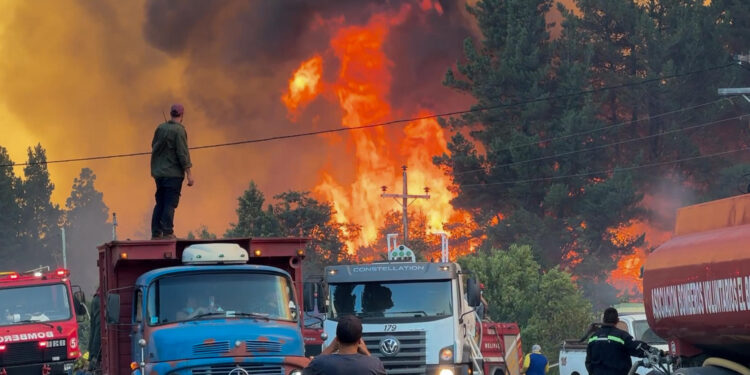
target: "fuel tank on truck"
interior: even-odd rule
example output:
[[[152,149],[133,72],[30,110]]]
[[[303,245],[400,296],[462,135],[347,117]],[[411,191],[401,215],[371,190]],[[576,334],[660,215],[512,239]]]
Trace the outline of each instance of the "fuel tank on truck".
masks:
[[[701,354],[726,358],[745,363],[750,352],[750,194],[681,208],[678,212],[674,236],[648,256],[645,262],[643,276],[644,298],[648,322],[653,331],[666,340],[673,354],[689,357]]]

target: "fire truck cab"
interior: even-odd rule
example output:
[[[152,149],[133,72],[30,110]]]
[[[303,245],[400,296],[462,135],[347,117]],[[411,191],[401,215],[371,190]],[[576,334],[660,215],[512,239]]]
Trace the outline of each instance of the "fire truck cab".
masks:
[[[361,317],[363,326],[363,338],[372,355],[380,358],[389,374],[467,375],[484,373],[483,358],[479,345],[479,323],[475,309],[480,303],[480,291],[476,280],[466,277],[457,263],[445,262],[436,263],[416,262],[413,251],[400,244],[389,249],[389,261],[382,263],[326,266],[325,275],[328,292],[328,318],[323,322],[327,345],[335,336],[338,317],[351,314]]]
[[[74,362],[80,357],[77,315],[86,315],[85,298],[80,290],[73,294],[69,278],[69,271],[65,269],[57,269],[52,271],[36,270],[22,273],[14,272],[0,272],[0,375],[31,374],[51,375],[62,374],[72,374]]]

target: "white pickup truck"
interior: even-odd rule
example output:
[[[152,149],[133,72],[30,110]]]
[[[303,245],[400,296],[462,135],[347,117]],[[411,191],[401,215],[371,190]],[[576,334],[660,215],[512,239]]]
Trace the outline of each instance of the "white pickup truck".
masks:
[[[562,345],[559,354],[559,365],[560,375],[587,375],[588,373],[585,366],[586,350],[588,339],[593,332],[591,329],[581,340],[565,340]],[[622,315],[618,324],[618,328],[625,330],[633,336],[636,340],[640,340],[662,350],[667,350],[667,346],[666,342],[655,334],[649,327],[645,314],[633,314],[631,315]],[[642,368],[637,372],[641,375],[645,375],[646,369]],[[633,357],[633,361],[637,360]]]

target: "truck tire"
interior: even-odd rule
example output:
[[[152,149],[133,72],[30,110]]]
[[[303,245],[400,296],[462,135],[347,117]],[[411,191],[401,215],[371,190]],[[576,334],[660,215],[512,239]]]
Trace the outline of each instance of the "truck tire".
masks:
[[[710,366],[714,366],[723,368],[728,369],[743,375],[750,375],[750,369],[738,363],[729,360],[713,357],[711,357],[706,359],[703,363],[703,367]]]

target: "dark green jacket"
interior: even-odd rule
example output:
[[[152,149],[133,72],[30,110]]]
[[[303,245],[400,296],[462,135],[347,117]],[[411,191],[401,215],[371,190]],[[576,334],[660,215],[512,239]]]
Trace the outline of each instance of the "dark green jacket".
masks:
[[[153,178],[164,177],[184,177],[186,169],[192,167],[187,142],[187,135],[184,126],[177,122],[171,120],[159,125],[156,130],[152,142],[151,169],[151,174]]]

